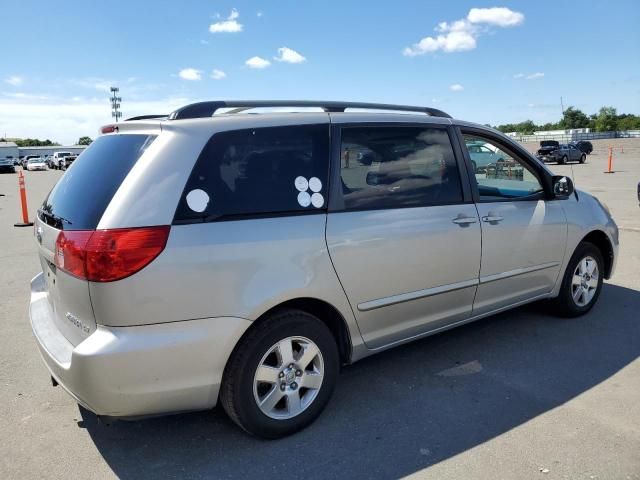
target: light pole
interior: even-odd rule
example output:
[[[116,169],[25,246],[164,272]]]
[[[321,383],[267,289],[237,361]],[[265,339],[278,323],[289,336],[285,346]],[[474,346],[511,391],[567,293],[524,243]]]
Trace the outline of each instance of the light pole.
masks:
[[[122,112],[119,111],[121,99],[122,98],[116,95],[119,91],[119,87],[109,87],[112,94],[110,98],[111,103],[112,107],[112,117],[115,118],[116,124],[121,116],[122,116]]]

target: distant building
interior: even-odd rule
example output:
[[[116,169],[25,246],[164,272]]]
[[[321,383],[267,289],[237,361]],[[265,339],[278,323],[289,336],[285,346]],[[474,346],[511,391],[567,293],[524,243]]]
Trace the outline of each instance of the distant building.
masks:
[[[70,152],[76,154],[80,154],[87,147],[85,146],[73,145],[75,146],[50,146],[18,147],[19,152],[19,156],[22,157],[29,155],[38,155],[42,157],[53,155],[54,152]]]
[[[577,129],[565,129],[559,130],[539,131],[535,131],[533,134],[537,136],[566,135],[572,135],[577,134],[590,133],[591,129],[589,128],[579,128]]]
[[[10,158],[17,159],[20,155],[18,146],[13,142],[0,142],[0,158]]]

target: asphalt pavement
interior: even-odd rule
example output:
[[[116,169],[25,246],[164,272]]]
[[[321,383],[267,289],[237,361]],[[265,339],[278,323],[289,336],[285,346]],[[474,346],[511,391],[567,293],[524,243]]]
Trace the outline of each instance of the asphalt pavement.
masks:
[[[489,479],[640,479],[640,209],[635,198],[635,185],[640,179],[640,141],[634,141],[615,159],[619,174],[602,175],[607,157],[600,145],[585,165],[551,167],[560,173],[574,174],[578,188],[591,189],[608,204],[622,228],[620,255],[615,276],[606,283],[598,304],[587,316],[568,320],[554,317],[544,304],[530,305],[391,350],[344,368],[333,399],[318,421],[300,434],[278,441],[263,441],[246,436],[219,410],[104,425],[93,415],[79,407],[61,388],[53,388],[38,353],[28,322],[29,281],[39,270],[32,228],[13,228],[19,217],[17,175],[0,173],[0,239],[0,447],[0,478],[279,478],[395,478],[407,476],[434,479],[484,478]],[[25,172],[31,216],[60,175],[60,171]]]

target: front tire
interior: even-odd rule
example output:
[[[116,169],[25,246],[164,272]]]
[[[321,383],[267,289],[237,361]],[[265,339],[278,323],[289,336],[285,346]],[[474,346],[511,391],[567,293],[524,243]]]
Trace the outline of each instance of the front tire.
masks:
[[[224,373],[220,395],[221,404],[230,418],[248,433],[263,438],[274,439],[292,434],[306,427],[318,417],[329,401],[337,379],[339,368],[339,355],[335,339],[325,324],[313,315],[299,310],[281,310],[262,320],[239,342],[231,356]]]
[[[580,159],[579,162],[582,164],[584,164],[586,160],[586,156],[587,155],[583,154]]]
[[[558,297],[554,301],[558,315],[566,317],[575,317],[585,314],[590,311],[597,301],[602,288],[604,272],[604,262],[600,250],[594,245],[588,242],[583,242],[578,245],[567,266]]]
[[[565,164],[566,163],[568,159],[567,156],[563,156],[558,160],[558,164],[561,165]]]

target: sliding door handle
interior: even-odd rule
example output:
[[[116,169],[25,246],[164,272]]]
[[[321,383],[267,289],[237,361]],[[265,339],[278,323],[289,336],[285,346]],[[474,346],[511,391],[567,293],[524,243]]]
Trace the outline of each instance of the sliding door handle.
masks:
[[[478,222],[476,217],[470,217],[458,216],[451,221],[454,223],[462,226]]]
[[[500,216],[493,215],[489,215],[487,216],[483,216],[482,219],[483,222],[492,223],[497,223],[503,220],[504,218]]]

